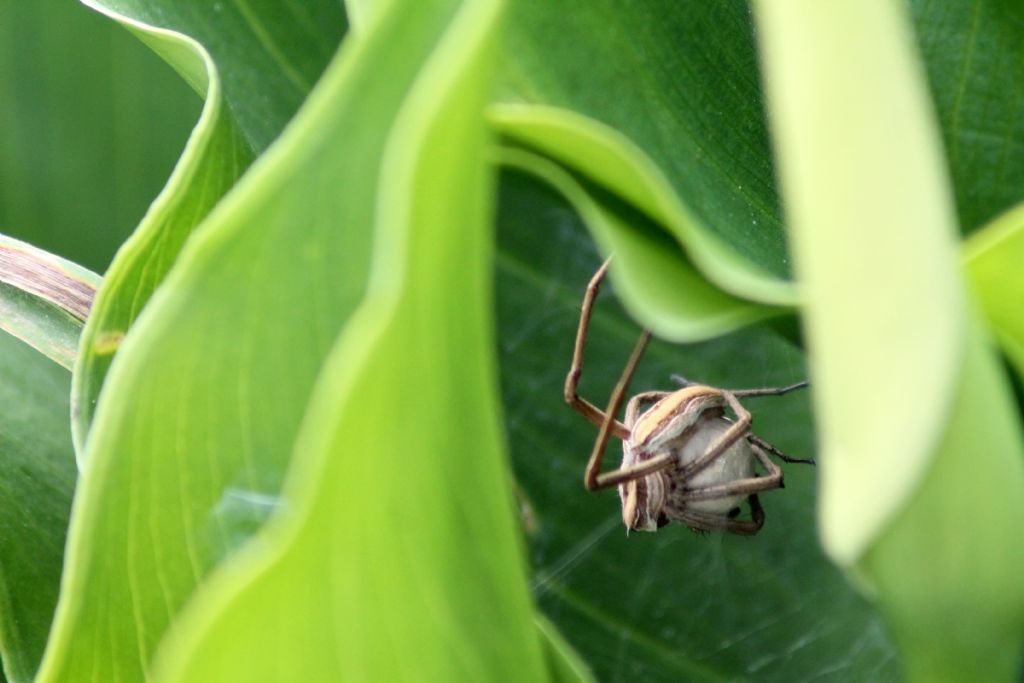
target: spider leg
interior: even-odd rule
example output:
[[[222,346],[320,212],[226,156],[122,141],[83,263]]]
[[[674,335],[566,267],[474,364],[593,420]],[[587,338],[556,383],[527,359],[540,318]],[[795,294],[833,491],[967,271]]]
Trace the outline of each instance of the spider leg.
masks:
[[[731,393],[740,398],[747,397],[770,396],[780,396],[799,389],[809,387],[809,381],[806,380],[782,387],[756,388],[737,390],[732,390]]]
[[[780,396],[795,390],[808,387],[810,382],[805,380],[793,384],[781,387],[759,388],[728,390],[734,395],[739,398],[765,396]],[[672,381],[683,387],[702,385],[702,383],[690,380],[678,374],[672,374],[670,377]]]
[[[613,392],[594,446],[585,470],[584,483],[587,489],[593,491],[610,487],[651,474],[670,465],[675,457],[670,452],[629,467],[604,473],[600,473],[604,450],[612,431],[612,416],[618,413],[635,370],[651,336],[646,330],[641,336]]]
[[[751,511],[751,520],[743,520],[689,510],[684,509],[675,513],[674,518],[683,523],[691,529],[699,531],[722,531],[738,535],[751,536],[756,535],[763,526],[765,517],[764,512],[758,500],[757,494],[752,494],[748,500]]]
[[[748,441],[758,446],[774,455],[785,462],[790,463],[798,463],[816,465],[814,458],[801,459],[790,456],[768,442],[753,434],[747,434]]]
[[[737,441],[748,433],[752,419],[751,414],[743,407],[732,393],[724,390],[720,390],[737,416],[737,420],[709,447],[707,451],[698,458],[682,468],[682,477],[690,478],[709,466]]]
[[[675,460],[675,455],[671,453],[666,453],[654,458],[609,472],[597,474],[593,484],[589,483],[592,475],[588,472],[585,479],[586,487],[591,490],[597,490],[609,488],[630,481],[644,477],[667,467]],[[626,410],[626,427],[631,429],[644,404],[659,400],[673,392],[653,391],[638,394],[629,400]],[[598,463],[596,470],[601,469]],[[599,463],[602,456],[598,456]],[[600,449],[603,453],[604,446]]]
[[[594,405],[578,395],[578,383],[582,372],[584,352],[592,310],[602,281],[607,272],[611,259],[609,258],[597,271],[587,286],[582,305],[581,315],[576,336],[571,366],[566,378],[563,395],[568,404],[594,425],[601,426],[606,422],[607,415]],[[611,433],[623,440],[628,437],[629,431],[624,425],[613,417],[611,421]]]
[[[686,501],[699,501],[726,498],[739,495],[752,495],[760,492],[777,488],[784,488],[783,472],[767,455],[761,448],[754,444],[749,444],[755,455],[767,471],[767,475],[762,477],[755,476],[736,480],[727,483],[706,486],[690,489],[685,489],[683,493]]]
[[[751,477],[726,484],[703,487],[684,492],[687,501],[707,500],[749,493],[748,500],[751,512],[751,520],[743,520],[705,513],[685,508],[676,513],[679,519],[689,527],[704,530],[719,530],[739,535],[755,535],[763,527],[765,516],[757,495],[758,492],[783,487],[783,474],[780,468],[768,458],[767,454],[756,445],[750,445],[759,461],[769,473],[765,477]]]

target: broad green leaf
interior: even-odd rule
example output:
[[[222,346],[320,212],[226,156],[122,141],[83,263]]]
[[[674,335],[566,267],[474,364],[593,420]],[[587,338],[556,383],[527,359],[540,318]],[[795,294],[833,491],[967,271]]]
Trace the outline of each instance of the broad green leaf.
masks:
[[[412,40],[396,45],[373,43],[371,55],[341,54],[292,125],[200,226],[126,338],[104,386],[86,452],[87,463],[75,504],[63,595],[39,681],[63,681],[83,676],[137,678],[146,673],[150,657],[174,615],[208,570],[263,521],[277,494],[308,397],[327,350],[363,293],[370,244],[366,228],[372,217],[379,160],[391,120],[430,44]],[[382,79],[376,63],[387,55],[391,77]]]
[[[79,460],[83,458],[86,440],[100,391],[115,355],[130,327],[174,263],[182,246],[195,227],[245,170],[253,157],[253,151],[237,132],[231,115],[226,111],[216,67],[203,47],[186,36],[140,24],[115,13],[112,17],[142,35],[159,53],[169,56],[180,72],[192,74],[191,81],[205,94],[206,104],[185,150],[165,188],[132,236],[119,250],[109,270],[83,334],[74,374],[72,431]]]
[[[25,2],[0,2],[0,158],[0,231],[103,273],[116,249],[133,229],[166,180],[198,113],[199,103],[175,72],[122,28],[75,1]]]
[[[741,263],[764,279],[785,279],[789,272],[772,173],[768,140],[759,94],[757,65],[746,1],[730,0],[723,2],[623,3],[612,0],[520,0],[510,4],[500,101],[549,105],[580,114],[612,128],[649,158],[674,192],[670,228],[702,233],[703,243],[716,245],[716,250],[690,254],[702,270],[715,252],[723,261],[711,267],[717,275],[739,272]],[[575,153],[574,168],[585,176],[621,174],[626,168],[597,164],[591,148],[589,166],[580,168],[585,158]],[[580,136],[593,133],[578,129],[577,134],[550,145],[580,148]],[[663,186],[645,188],[666,208]],[[629,184],[650,184],[651,173]],[[730,248],[727,256],[717,245]],[[757,298],[769,299],[768,291]]]
[[[591,120],[568,111],[536,106],[495,105],[491,117],[499,131],[515,141],[555,159],[652,219],[652,227],[663,225],[677,242],[676,250],[684,249],[691,260],[723,289],[747,298],[768,303],[796,303],[796,294],[793,285],[753,266],[701,225],[680,201],[659,169],[638,149],[620,134]],[[628,254],[621,256],[637,269],[644,260]],[[662,318],[672,318],[670,311]],[[663,241],[671,249],[671,242]]]
[[[968,234],[980,228],[996,216],[1024,199],[1024,100],[1020,96],[1019,87],[1024,56],[1024,4],[1000,0],[981,0],[951,3],[913,0],[909,3],[921,55],[927,68],[933,102],[938,116],[955,193],[961,231]]]
[[[787,0],[758,5],[766,78],[797,269],[805,289],[804,314],[822,445],[820,521],[826,551],[841,565],[851,566],[922,480],[948,415],[962,361],[965,318],[956,264],[955,217],[929,105],[903,16],[886,1],[830,3],[826,6]],[[856,36],[874,35],[870,48]],[[913,411],[905,409],[912,395]]]
[[[762,112],[748,3],[743,0],[671,3],[665,6],[600,0],[522,0],[511,7],[499,110],[518,112],[514,120],[500,120],[500,130],[515,138],[528,140],[584,177],[596,178],[625,201],[654,197],[670,212],[651,211],[649,200],[635,204],[678,238],[702,273],[725,290],[761,301],[792,303],[795,292],[782,281],[789,271]],[[990,0],[955,5],[916,0],[910,3],[939,112],[955,186],[958,211],[965,231],[973,230],[990,217],[1024,198],[1021,101],[1014,86],[1024,54],[1024,21],[1016,4]],[[633,146],[630,156],[641,165],[611,158],[608,149]],[[615,130],[609,134],[579,114]]]
[[[390,132],[378,188],[371,287],[326,362],[295,449],[294,474],[284,496],[293,511],[263,537],[260,544],[211,580],[186,618],[158,662],[157,679],[170,681],[277,680],[344,681],[544,681],[545,663],[529,602],[498,426],[491,323],[489,181],[484,172],[484,97],[488,90],[499,2],[396,3],[376,17],[371,30],[351,36],[348,55],[354,68],[374,73],[380,51],[400,44],[432,47]],[[365,90],[331,94],[355,96],[366,106]]]
[[[661,336],[678,341],[693,341],[711,338],[771,315],[772,310],[742,301],[726,294],[706,281],[687,260],[680,249],[645,216],[597,188],[590,192],[563,168],[541,156],[506,146],[497,155],[504,166],[521,170],[545,181],[570,201],[606,252],[614,255],[613,275],[620,284],[624,301],[636,317]]]
[[[0,451],[0,655],[6,680],[18,683],[31,682],[41,658],[57,599],[65,537],[76,475],[67,417],[68,411],[69,375],[65,370],[14,338],[0,332]]]
[[[9,237],[0,234],[0,329],[28,344],[55,362],[68,369],[73,365],[83,324],[92,305],[96,289],[101,283],[99,276],[66,260]]]
[[[952,203],[931,115],[902,7],[882,0],[822,3],[791,0],[756,4],[770,102],[798,274],[805,286],[808,345],[822,444],[821,528],[824,545],[837,563],[855,570],[863,586],[876,597],[904,653],[904,667],[911,680],[1013,680],[1019,673],[1024,625],[1024,589],[1017,571],[1024,560],[1024,540],[1015,521],[1024,518],[1024,443],[1018,410],[980,322],[966,312],[956,252]],[[871,34],[870,46],[858,37]]]
[[[760,497],[768,516],[764,530],[754,538],[694,534],[675,524],[652,534],[625,534],[616,493],[589,494],[582,486],[583,470],[597,430],[563,403],[562,386],[569,366],[584,287],[603,259],[572,209],[561,197],[524,174],[505,172],[501,183],[498,297],[500,354],[506,421],[530,545],[534,593],[542,609],[592,669],[597,679],[611,683],[723,680],[792,681],[897,680],[899,665],[880,618],[822,553],[814,528],[816,470],[805,466],[785,464],[786,488]],[[641,363],[631,391],[672,388],[672,373],[724,387],[778,386],[806,378],[802,353],[768,327],[759,326],[699,344],[671,345],[655,339]],[[619,282],[613,279],[602,291],[592,323],[581,384],[582,395],[599,404],[606,402],[640,331],[619,305]],[[750,400],[755,432],[796,457],[815,456],[814,426],[806,393]],[[616,446],[610,446],[606,458],[617,463]]]
[[[322,11],[315,21],[310,13],[324,10],[319,4],[286,6],[236,5],[228,11],[207,8],[206,12],[171,3],[166,13],[145,2],[96,2],[95,7],[125,25],[166,59],[207,101],[188,145],[166,187],[112,265],[83,337],[83,350],[75,370],[73,405],[76,451],[81,459],[98,396],[121,340],[173,264],[185,240],[286,121],[319,74],[337,40],[343,19],[332,11]],[[178,27],[209,40],[208,49],[185,35],[142,23],[141,19],[156,21],[160,27]],[[296,45],[283,54],[278,44]]]
[[[1024,634],[1024,587],[1020,579],[1020,567],[1024,565],[1024,544],[1019,523],[1024,517],[1024,439],[1020,424],[1020,414],[1000,365],[977,324],[971,331],[955,404],[930,470],[913,498],[871,547],[857,570],[877,591],[878,602],[901,650],[910,681],[1018,681],[1021,671]]]
[[[1015,365],[1018,373],[1024,378],[1024,312],[1020,304],[1024,299],[1024,272],[1020,269],[1024,261],[1024,206],[1019,206],[995,219],[983,229],[973,234],[964,247],[965,260],[974,291],[989,323],[1007,355]]]

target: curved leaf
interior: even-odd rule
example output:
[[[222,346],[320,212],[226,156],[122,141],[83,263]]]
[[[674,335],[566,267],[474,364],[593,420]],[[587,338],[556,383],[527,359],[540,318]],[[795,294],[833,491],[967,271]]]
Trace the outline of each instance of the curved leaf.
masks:
[[[1018,524],[1024,517],[1024,442],[1018,409],[1000,365],[977,323],[971,330],[956,399],[929,471],[914,496],[868,550],[857,569],[862,578],[869,581],[903,654],[909,680],[1011,681],[1019,679],[1022,663],[1021,643],[1024,639],[1024,588],[1020,580],[1020,568],[1024,563],[1024,542]],[[963,505],[964,499],[975,502],[966,510]]]
[[[822,3],[790,0],[757,3],[774,124],[798,270],[806,286],[808,345],[823,443],[821,524],[824,546],[839,564],[855,568],[862,585],[876,596],[904,653],[905,669],[912,680],[1010,680],[1019,674],[1024,626],[1024,590],[1017,572],[1024,559],[1024,538],[1016,528],[1024,514],[1024,437],[1017,408],[979,322],[966,313],[956,254],[952,201],[926,97],[901,6],[881,0]],[[858,37],[871,34],[871,46]]]
[[[606,252],[615,255],[612,273],[620,287],[624,302],[638,319],[660,336],[678,341],[694,341],[708,339],[772,315],[773,310],[742,301],[726,294],[709,283],[694,268],[678,248],[649,219],[605,193],[603,202],[598,191],[589,192],[564,169],[546,158],[524,151],[506,147],[499,151],[498,158],[507,167],[519,169],[545,181],[570,201]]]
[[[349,55],[372,71],[380,49],[436,41],[392,129],[378,191],[379,208],[370,290],[325,365],[296,449],[295,474],[285,495],[295,512],[264,538],[260,556],[243,558],[212,580],[181,629],[183,652],[170,643],[161,660],[167,681],[276,680],[282,670],[296,680],[504,680],[543,681],[544,663],[528,600],[499,445],[487,310],[489,306],[486,177],[483,173],[483,97],[487,90],[497,2],[394,4],[381,14]],[[271,618],[288,624],[284,630],[265,629]]]
[[[72,387],[73,433],[80,466],[100,391],[115,355],[130,327],[174,263],[182,246],[195,227],[244,171],[252,159],[252,151],[237,133],[232,118],[224,110],[217,71],[204,47],[186,36],[148,26],[112,13],[113,18],[143,35],[158,52],[173,56],[173,62],[180,71],[191,74],[191,81],[205,92],[206,104],[186,149],[168,183],[130,239],[118,250],[82,335],[81,351],[76,362]]]
[[[661,172],[644,153],[618,132],[570,111],[538,106],[494,105],[490,115],[500,132],[510,139],[555,159],[648,217],[652,225],[660,224],[673,236],[697,267],[719,286],[733,294],[764,303],[791,304],[797,301],[794,285],[748,262],[700,223],[679,199]],[[631,264],[635,269],[641,267],[638,262]],[[632,260],[631,254],[622,258]]]
[[[98,396],[118,347],[141,310],[173,264],[185,240],[287,120],[319,74],[337,41],[342,19],[331,11],[322,11],[315,22],[309,13],[324,8],[306,3],[279,6],[239,5],[197,11],[173,2],[163,12],[144,2],[96,2],[89,3],[126,26],[172,64],[206,99],[205,107],[173,176],[130,240],[118,252],[83,337],[82,353],[76,366],[73,393],[75,449],[81,459]],[[143,18],[163,26],[183,28],[209,40],[209,50],[184,34],[142,23]],[[297,34],[305,38],[283,54],[278,47],[279,40],[290,45]],[[226,77],[223,94],[218,64]]]
[[[43,652],[57,599],[65,537],[76,475],[67,420],[69,379],[68,373],[13,337],[0,333],[0,420],[0,655],[6,680],[16,683],[32,681]]]
[[[962,357],[964,328],[963,296],[957,276],[953,208],[927,99],[902,18],[887,2],[835,3],[812,10],[812,3],[791,0],[758,5],[770,102],[797,268],[806,290],[805,315],[822,446],[820,522],[825,549],[842,566],[852,565],[921,481],[947,418]],[[870,49],[855,37],[863,30],[875,36]],[[913,411],[904,409],[913,395]]]
[[[174,2],[170,0],[82,0],[105,13],[131,18],[139,23],[186,35],[205,48],[218,70],[226,103],[242,135],[252,150],[261,151],[268,147],[295,113],[322,74],[325,64],[331,59],[346,28],[346,20],[340,3],[330,0],[284,0],[277,2],[222,3],[216,4]],[[183,52],[175,46],[181,43],[153,37],[159,34],[145,29],[138,36],[173,66],[197,92],[205,93],[207,79],[202,65],[190,51]]]
[[[981,307],[1007,355],[1015,365],[1019,375],[1024,378],[1024,314],[1019,303],[1024,300],[1024,277],[1020,267],[1024,260],[1024,206],[1019,206],[1002,215],[972,235],[965,245],[964,252],[968,272]]]
[[[758,83],[758,70],[747,3],[739,0],[721,2],[623,3],[612,0],[519,0],[510,6],[500,101],[548,105],[584,115],[616,131],[649,157],[675,193],[668,227],[700,235],[701,247],[690,256],[717,281],[727,272],[766,283],[785,279],[789,273]],[[622,165],[597,164],[593,149],[574,159],[574,168],[588,177],[595,173],[623,175]],[[579,136],[594,136],[574,125],[579,135],[549,142],[554,149],[580,148]],[[787,295],[782,283],[755,296],[759,301]],[[665,194],[660,186],[645,190],[659,198]],[[649,173],[629,185],[649,182]]]
[[[74,363],[83,322],[89,314],[96,288],[101,284],[101,278],[84,268],[15,239],[0,234],[0,284],[0,328],[29,345],[69,370]]]
[[[279,488],[305,404],[327,349],[363,292],[369,243],[364,228],[373,216],[372,190],[387,129],[412,74],[385,79],[344,51],[294,123],[204,222],[127,337],[102,393],[87,447],[88,466],[76,499],[63,596],[39,680],[62,681],[82,675],[136,678],[146,673],[150,657],[175,613],[209,569],[263,521]],[[421,62],[428,45],[411,43],[398,52],[384,45],[396,74]]]

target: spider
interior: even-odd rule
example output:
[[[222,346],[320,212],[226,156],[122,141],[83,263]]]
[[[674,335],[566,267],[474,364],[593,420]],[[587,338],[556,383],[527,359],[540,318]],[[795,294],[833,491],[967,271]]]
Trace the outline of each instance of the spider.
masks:
[[[782,470],[767,456],[766,450],[787,463],[815,463],[812,459],[792,458],[750,432],[752,416],[740,403],[738,398],[784,394],[809,385],[806,381],[779,388],[729,390],[704,386],[673,375],[680,388],[673,391],[646,391],[633,396],[626,405],[624,424],[616,418],[634,372],[650,338],[650,331],[643,331],[604,412],[576,393],[582,371],[584,350],[593,306],[611,259],[600,267],[586,288],[571,364],[563,394],[568,404],[600,429],[583,477],[587,490],[594,491],[618,486],[622,505],[622,517],[627,530],[653,531],[675,520],[698,532],[718,530],[739,535],[755,535],[763,527],[764,515],[756,493],[784,487]],[[600,473],[603,453],[610,435],[623,441],[623,457],[620,469]],[[750,520],[738,518],[744,497],[749,501]],[[763,477],[755,473],[755,459],[767,471]],[[724,415],[726,406],[737,416],[734,421]]]

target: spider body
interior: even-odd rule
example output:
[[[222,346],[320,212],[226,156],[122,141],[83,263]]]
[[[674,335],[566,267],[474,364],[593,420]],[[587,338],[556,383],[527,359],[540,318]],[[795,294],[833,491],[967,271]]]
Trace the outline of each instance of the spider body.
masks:
[[[626,529],[653,531],[675,520],[697,531],[719,530],[742,535],[754,535],[763,527],[764,515],[756,493],[784,486],[782,470],[767,457],[766,450],[787,462],[813,463],[813,460],[794,459],[750,432],[752,416],[739,401],[739,397],[779,395],[808,385],[805,381],[786,387],[729,391],[679,380],[684,387],[674,391],[650,391],[636,395],[627,403],[624,423],[615,418],[622,405],[630,381],[651,334],[644,331],[614,391],[609,406],[604,412],[578,395],[577,390],[590,316],[600,283],[609,267],[606,261],[591,280],[584,299],[571,368],[566,379],[564,395],[567,403],[600,428],[584,477],[585,486],[591,491],[618,486]],[[623,440],[623,460],[619,470],[600,472],[604,448],[612,435]],[[744,498],[750,505],[751,519],[738,519]],[[763,475],[756,472],[757,463],[766,471]],[[727,417],[727,408],[736,418]]]
[[[657,472],[619,484],[623,521],[628,530],[654,531],[672,521],[686,523],[691,513],[724,516],[737,511],[747,496],[740,494],[705,500],[688,500],[687,495],[692,490],[755,477],[754,452],[746,440],[739,440],[730,446],[710,465],[687,479],[684,473],[733,423],[724,417],[725,400],[711,387],[698,386],[685,388],[667,395],[644,412],[640,412],[647,396],[636,396],[627,404],[625,425],[630,429],[630,437],[624,440],[621,468],[625,469],[665,453],[671,453],[673,463]]]

